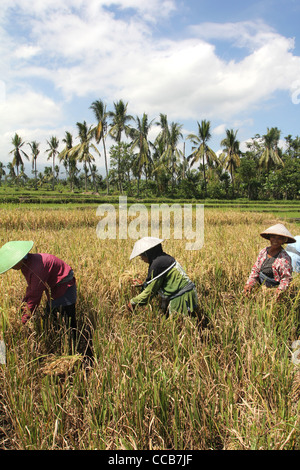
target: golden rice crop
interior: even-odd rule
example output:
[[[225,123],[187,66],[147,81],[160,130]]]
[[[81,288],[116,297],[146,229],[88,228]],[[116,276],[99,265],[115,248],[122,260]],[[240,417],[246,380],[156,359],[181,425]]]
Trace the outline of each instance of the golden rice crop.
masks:
[[[131,285],[132,278],[145,278],[147,266],[138,259],[128,261],[135,240],[100,240],[96,235],[97,217],[95,208],[0,208],[0,243],[18,239],[32,239],[35,243],[33,251],[53,253],[72,265],[78,284],[78,324],[83,337],[88,329],[93,341],[94,360],[92,364],[84,362],[79,354],[70,357],[65,338],[67,332],[63,329],[55,336],[52,330],[44,328],[43,308],[24,328],[18,310],[26,284],[20,273],[11,270],[0,277],[0,330],[6,343],[7,364],[0,367],[0,448],[25,449],[299,449],[299,401],[295,403],[298,366],[291,361],[291,344],[297,337],[299,302],[299,281],[296,277],[288,296],[277,305],[261,292],[246,299],[243,295],[243,286],[259,251],[266,243],[258,234],[264,228],[277,222],[273,215],[231,211],[205,210],[205,239],[203,248],[198,251],[185,251],[185,240],[166,240],[163,248],[180,262],[197,286],[201,310],[207,319],[205,325],[200,325],[197,319],[179,316],[162,317],[157,299],[131,314],[125,307],[134,289]],[[297,235],[297,225],[289,224],[290,231]]]

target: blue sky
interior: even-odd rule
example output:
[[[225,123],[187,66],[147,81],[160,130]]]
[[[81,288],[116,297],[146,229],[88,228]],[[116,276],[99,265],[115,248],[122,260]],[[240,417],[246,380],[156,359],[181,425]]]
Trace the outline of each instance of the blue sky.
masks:
[[[300,4],[298,0],[223,1],[219,0],[114,0],[42,0],[1,0],[0,20],[0,162],[10,161],[11,139],[16,131],[26,142],[40,141],[40,164],[47,164],[47,142],[53,134],[61,141],[66,131],[72,132],[76,144],[76,121],[94,124],[94,116],[89,107],[94,100],[103,99],[109,111],[113,109],[113,103],[120,99],[128,103],[128,114],[140,117],[145,111],[154,122],[161,113],[167,114],[169,122],[175,121],[183,125],[184,135],[197,131],[197,121],[210,120],[212,132],[211,147],[218,151],[226,129],[235,129],[242,146],[255,135],[266,133],[268,127],[279,127],[283,142],[286,135],[300,136],[300,37],[299,32]],[[95,162],[99,168],[104,166],[104,160],[95,155]],[[158,127],[152,126],[150,139],[157,135]],[[30,148],[27,144],[24,148],[30,154]],[[30,170],[28,162],[24,166]]]

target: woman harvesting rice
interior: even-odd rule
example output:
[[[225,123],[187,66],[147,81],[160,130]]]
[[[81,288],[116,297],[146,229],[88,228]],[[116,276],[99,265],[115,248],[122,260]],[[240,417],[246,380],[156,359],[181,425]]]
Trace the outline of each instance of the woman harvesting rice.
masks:
[[[21,306],[22,316],[22,323],[26,324],[39,305],[41,301],[43,293],[45,292],[48,300],[47,307],[48,312],[56,313],[60,312],[70,323],[71,328],[76,329],[76,322],[75,307],[77,294],[76,291],[76,281],[71,267],[60,259],[53,255],[44,253],[39,253],[33,254],[29,253],[32,248],[34,243],[31,241],[10,241],[1,247],[0,252],[0,274],[12,269],[21,271],[27,282],[27,289]]]
[[[135,243],[130,259],[140,256],[143,261],[149,264],[148,273],[145,283],[135,280],[136,284],[141,286],[143,290],[140,294],[130,300],[128,307],[131,311],[138,305],[146,304],[154,295],[159,294],[162,300],[162,308],[165,314],[169,314],[174,312],[187,314],[196,312],[198,303],[195,286],[191,281],[178,262],[171,256],[163,251],[161,243],[163,240],[152,237],[144,237]]]
[[[265,286],[267,288],[276,288],[276,295],[278,296],[288,288],[292,279],[292,266],[291,259],[287,252],[283,249],[282,245],[285,243],[295,243],[296,241],[294,237],[293,237],[283,224],[278,224],[268,228],[260,234],[264,238],[270,241],[270,246],[265,248],[260,251],[257,259],[252,269],[249,277],[244,288],[245,294],[249,293],[254,286],[261,285]]]

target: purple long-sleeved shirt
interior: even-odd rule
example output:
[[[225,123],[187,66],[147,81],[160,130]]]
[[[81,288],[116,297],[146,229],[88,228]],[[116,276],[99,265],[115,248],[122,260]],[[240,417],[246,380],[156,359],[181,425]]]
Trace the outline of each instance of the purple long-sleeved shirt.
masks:
[[[74,277],[69,281],[58,284],[62,281],[69,275],[72,268],[62,260],[53,255],[44,253],[34,254],[29,253],[24,261],[21,271],[27,282],[27,288],[23,302],[26,302],[28,307],[31,312],[39,305],[44,291],[45,292],[48,300],[53,299],[57,299],[62,296],[70,286],[74,285],[76,281]]]

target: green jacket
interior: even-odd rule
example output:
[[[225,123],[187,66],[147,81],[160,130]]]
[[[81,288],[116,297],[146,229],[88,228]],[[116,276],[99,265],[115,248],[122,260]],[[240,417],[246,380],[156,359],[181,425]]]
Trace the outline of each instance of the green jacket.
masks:
[[[169,268],[154,278],[145,283],[143,291],[138,295],[130,300],[131,305],[144,305],[156,294],[160,295],[163,301],[168,301],[168,313],[176,312],[186,314],[194,312],[197,306],[198,302],[196,290],[194,285],[178,262],[175,261]]]

